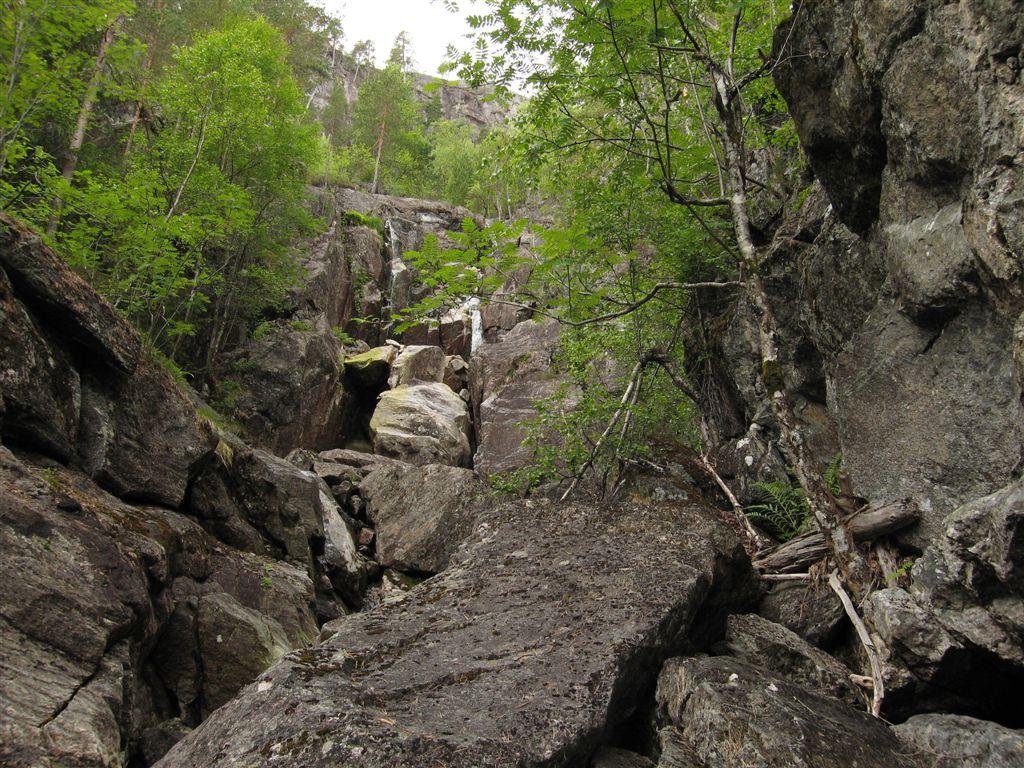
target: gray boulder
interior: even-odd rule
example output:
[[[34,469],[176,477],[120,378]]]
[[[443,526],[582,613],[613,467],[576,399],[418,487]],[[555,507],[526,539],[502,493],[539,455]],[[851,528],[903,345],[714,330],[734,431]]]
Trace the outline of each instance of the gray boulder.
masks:
[[[221,700],[263,670],[272,655],[311,643],[318,631],[313,611],[314,587],[303,569],[230,549],[210,536],[190,517],[154,507],[133,507],[115,498],[74,468],[26,463],[0,447],[0,579],[5,585],[0,597],[0,762],[11,765],[110,768],[157,759],[172,742],[200,722],[206,702]],[[234,642],[230,635],[252,639],[271,626],[273,643]]]
[[[845,768],[915,768],[919,763],[906,755],[906,748],[883,722],[844,703],[727,656],[669,660],[658,679],[657,698],[662,723],[674,726],[707,768]]]
[[[484,477],[520,468],[533,459],[529,447],[523,443],[527,429],[522,425],[538,417],[536,402],[555,395],[564,380],[555,369],[554,356],[558,347],[560,328],[556,321],[539,322],[528,321],[520,323],[496,342],[482,344],[471,360],[470,387],[475,411],[476,445],[474,467]]]
[[[16,291],[44,323],[52,326],[67,340],[68,346],[79,347],[95,355],[100,367],[109,367],[121,373],[131,374],[143,355],[142,343],[133,328],[48,246],[43,243],[41,236],[0,210],[0,264]]]
[[[51,344],[16,296],[13,288],[4,271],[0,268],[0,389],[5,407],[0,426],[3,438],[39,449],[63,461],[70,460],[75,454],[81,405],[81,387],[79,375],[68,355],[57,344]]]
[[[791,682],[845,701],[854,706],[863,706],[864,698],[850,680],[850,670],[832,656],[811,645],[787,628],[756,615],[735,615],[728,618],[724,640],[716,646],[716,651],[730,655],[753,666],[760,666]]]
[[[446,356],[444,350],[437,346],[406,346],[398,354],[393,364],[389,381],[389,387],[394,388],[398,386],[424,382],[439,382],[443,380],[445,372]]]
[[[488,495],[486,487],[471,470],[440,465],[429,465],[422,467],[390,465],[373,470],[359,484],[359,491],[366,504],[367,515],[374,524],[376,535],[376,560],[385,567],[421,573],[438,573],[446,568],[451,557],[472,530],[474,521]]]
[[[757,613],[770,621],[783,625],[815,646],[830,648],[839,640],[847,621],[842,605],[832,590],[824,583],[779,582],[763,598]]]
[[[344,362],[346,375],[358,388],[379,390],[385,387],[391,373],[391,368],[399,349],[391,345],[385,345],[354,355],[346,357]]]
[[[241,605],[227,593],[212,593],[199,598],[197,622],[198,649],[203,661],[203,696],[202,713],[204,717],[227,702],[243,687],[254,679],[291,648],[280,625]]]
[[[330,765],[412,767],[536,766],[587,761],[605,733],[634,713],[665,656],[721,619],[721,613],[750,603],[758,588],[733,533],[704,506],[598,507],[525,502],[500,506],[477,520],[477,532],[447,571],[369,613],[354,615],[328,625],[329,637],[319,647],[291,655],[178,744],[160,764],[163,768],[236,766],[272,758],[277,765],[310,768]]]
[[[188,509],[199,518],[204,527],[223,541],[236,548],[285,560],[305,569],[315,581],[318,571],[323,571],[335,589],[349,605],[358,606],[366,587],[366,566],[356,555],[356,548],[350,532],[342,519],[328,487],[314,473],[300,469],[288,461],[247,446],[229,435],[223,435],[217,451],[204,463],[190,489]],[[318,558],[314,550],[314,542],[324,542],[323,554]]]
[[[924,714],[915,716],[895,727],[895,731],[930,768],[1016,768],[1024,763],[1024,732],[1003,727],[997,724],[960,715],[940,714]]]
[[[111,382],[83,380],[77,463],[100,484],[120,497],[178,507],[184,499],[188,483],[197,466],[216,445],[217,439],[209,422],[199,414],[191,399],[163,367],[149,360],[140,362],[132,376]]]
[[[235,354],[220,385],[238,387],[237,396],[232,393],[234,404],[232,415],[243,425],[247,439],[260,447],[282,455],[294,448],[324,449],[337,445],[340,441],[347,413],[353,398],[344,385],[343,347],[328,330],[298,327],[286,322],[280,322],[259,339],[252,339]]]
[[[891,588],[872,593],[863,608],[879,636],[888,665],[893,712],[911,714],[927,703],[928,708],[953,708],[992,719],[1003,719],[1024,680],[1024,577],[1019,550],[1024,528],[1024,488],[1019,480],[1000,491],[963,506],[948,517],[941,537],[914,563],[909,590]]]
[[[470,416],[467,404],[443,383],[434,382],[399,386],[382,394],[370,422],[374,451],[382,455],[419,465],[438,463],[453,466],[468,466],[471,460],[469,437]]]

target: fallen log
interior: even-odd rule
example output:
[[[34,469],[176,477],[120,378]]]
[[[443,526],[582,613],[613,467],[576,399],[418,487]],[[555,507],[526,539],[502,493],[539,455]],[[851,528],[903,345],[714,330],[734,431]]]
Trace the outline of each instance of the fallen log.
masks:
[[[919,512],[915,505],[907,501],[899,501],[880,505],[866,506],[844,519],[843,524],[857,543],[869,541],[909,526],[918,520]],[[761,571],[771,573],[787,573],[806,570],[806,566],[823,558],[830,552],[830,548],[820,531],[814,530],[800,535],[789,541],[758,554],[753,561],[754,566]]]

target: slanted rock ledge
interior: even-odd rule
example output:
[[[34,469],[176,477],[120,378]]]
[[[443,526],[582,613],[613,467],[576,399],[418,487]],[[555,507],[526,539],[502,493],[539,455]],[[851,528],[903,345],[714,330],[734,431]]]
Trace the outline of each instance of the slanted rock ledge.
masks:
[[[705,505],[593,506],[514,501],[485,513],[450,568],[400,599],[326,625],[327,639],[318,647],[289,655],[178,745],[158,764],[163,768],[250,766],[260,764],[309,768],[339,765],[420,768],[583,764],[651,695],[657,672],[665,659],[707,636],[710,622],[718,633],[725,615],[757,600],[758,589],[746,557],[734,534]]]

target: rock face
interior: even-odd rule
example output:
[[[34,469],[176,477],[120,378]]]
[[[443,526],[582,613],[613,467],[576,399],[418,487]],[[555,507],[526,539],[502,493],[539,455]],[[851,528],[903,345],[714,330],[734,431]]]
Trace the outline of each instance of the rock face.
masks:
[[[888,669],[894,709],[911,713],[924,702],[1018,725],[1023,722],[1011,703],[1024,679],[1024,646],[1021,642],[1022,632],[1021,596],[1024,586],[1020,547],[1024,523],[1024,490],[1018,481],[996,493],[964,506],[948,517],[943,535],[914,565],[910,590],[892,588],[873,593],[865,607],[865,613],[873,622],[890,665]]]
[[[670,660],[659,677],[657,695],[660,717],[708,768],[850,768],[917,768],[918,763],[905,755],[907,749],[881,721],[827,696],[811,692],[779,676],[724,656],[707,658]]]
[[[0,761],[6,765],[99,768],[152,764],[177,740],[285,652],[309,645],[318,635],[318,622],[343,614],[346,604],[359,605],[365,585],[364,565],[327,487],[316,477],[227,435],[217,435],[195,401],[144,349],[136,333],[30,231],[0,215],[0,417],[0,545],[0,707]]]
[[[471,460],[469,437],[470,416],[467,404],[444,383],[434,382],[398,386],[383,393],[370,422],[374,451],[380,454],[418,465],[437,463],[453,466],[467,466]]]
[[[725,636],[717,650],[754,666],[760,665],[789,681],[846,701],[854,706],[861,706],[864,700],[850,681],[850,670],[830,655],[812,646],[790,630],[756,615],[729,616]]]
[[[523,444],[526,433],[521,423],[531,421],[537,414],[535,403],[555,394],[562,382],[555,367],[554,356],[557,349],[560,329],[555,321],[526,321],[519,324],[496,341],[482,344],[471,361],[470,378],[473,401],[477,410],[475,422],[478,443],[473,466],[485,477],[521,467],[531,459],[529,447]]]
[[[343,446],[347,437],[365,429],[361,415],[366,408],[358,382],[354,392],[348,385],[359,377],[359,370],[343,368],[341,357],[352,358],[352,340],[382,346],[391,334],[392,314],[424,296],[411,269],[402,261],[403,252],[421,247],[428,234],[445,240],[450,232],[459,230],[464,219],[473,217],[471,211],[439,202],[374,195],[344,189],[310,190],[314,211],[329,223],[325,232],[294,247],[302,275],[299,285],[292,290],[282,318],[259,326],[256,334],[221,363],[215,393],[218,405],[244,427],[247,440],[282,455],[294,448],[322,450]],[[470,315],[456,312],[436,323],[416,327],[403,334],[403,342],[442,348],[446,354],[468,355],[471,332]],[[387,374],[371,396],[375,398],[387,381]],[[347,351],[339,339],[350,345]]]
[[[419,573],[438,573],[446,568],[451,557],[472,530],[475,519],[487,497],[486,488],[470,470],[439,465],[415,467],[392,464],[375,469],[359,482],[359,491],[366,504],[366,513],[375,526],[376,542],[376,559],[382,566]]]
[[[240,387],[234,401],[234,416],[243,426],[246,434],[256,436],[268,449],[280,454],[297,447],[323,449],[337,446],[353,396],[344,387],[343,346],[333,335],[310,328],[296,328],[286,323],[279,323],[261,339],[252,341],[238,352],[232,368],[232,380]]]
[[[737,540],[701,506],[618,509],[538,503],[527,509],[522,502],[500,507],[478,519],[477,532],[448,571],[416,588],[400,601],[330,624],[333,635],[316,649],[288,657],[169,753],[160,766],[234,766],[271,757],[282,766],[366,765],[371,766],[535,766],[586,760],[606,733],[632,713],[664,657],[691,637],[703,637],[724,611],[749,602],[755,594]]]
[[[832,591],[825,584],[808,586],[797,582],[780,582],[763,599],[757,612],[769,620],[784,626],[812,644],[826,649],[830,648],[839,640],[846,621],[844,610]]]
[[[170,375],[143,353],[137,334],[92,289],[31,232],[0,213],[0,309],[5,323],[1,333],[11,341],[1,350],[4,414],[0,436],[7,442],[42,450],[64,461],[73,461],[103,486],[124,497],[176,506],[182,502],[193,467],[215,445],[214,433]]]
[[[996,724],[958,715],[925,714],[912,717],[895,729],[900,738],[914,749],[923,761],[932,768],[1011,768],[1024,762],[1024,734],[1003,727]]]
[[[107,494],[77,470],[27,464],[0,447],[0,576],[5,584],[0,603],[0,699],[5,713],[0,729],[0,756],[5,764],[33,766],[121,766],[122,754],[154,760],[180,736],[283,652],[309,644],[318,630],[312,610],[313,584],[304,571],[263,557],[236,552],[207,534],[192,518],[163,509],[132,507]],[[256,626],[265,636],[255,643],[235,642]]]
[[[840,451],[855,492],[877,503],[911,497],[923,511],[919,525],[899,536],[904,543],[920,550],[941,533],[945,516],[964,503],[1006,485],[1021,457],[1021,383],[1013,333],[1024,306],[1021,256],[1024,230],[1020,145],[1019,54],[1023,38],[1018,3],[1007,0],[937,4],[916,0],[892,4],[829,1],[804,6],[777,31],[776,44],[789,54],[775,73],[817,180],[799,215],[786,220],[766,260],[766,280],[780,322],[785,381],[799,408],[809,404],[802,426],[823,465]],[[713,431],[726,440],[746,439],[749,425],[759,424],[771,445],[775,429],[760,411],[752,380],[754,361],[743,330],[751,321],[740,302],[736,312],[725,306],[707,329],[715,370],[701,373],[704,407]],[[757,453],[750,473],[739,464],[737,474],[773,475],[786,467],[776,457],[762,463]],[[814,447],[815,434],[835,436]],[[703,352],[694,347],[694,371]]]
[[[1024,207],[1021,145],[1020,52],[1024,37],[1019,3],[1010,0],[888,3],[828,0],[800,6],[776,33],[776,47],[788,54],[773,75],[792,115],[815,178],[798,212],[767,228],[763,275],[779,322],[783,379],[797,410],[800,433],[823,469],[839,453],[854,493],[876,504],[909,498],[921,511],[920,523],[893,536],[905,557],[918,561],[908,576],[890,573],[891,586],[874,594],[863,607],[886,657],[887,717],[900,719],[922,710],[954,710],[1019,727],[1011,692],[1024,678],[1020,642],[1024,592],[1008,551],[1017,534],[1016,485],[1022,454],[1021,316],[1024,311]],[[756,321],[744,303],[709,291],[699,298],[709,320],[692,335],[689,366],[713,442],[719,471],[748,503],[755,481],[787,478],[785,462],[774,447],[779,434],[758,390],[758,358],[747,339]],[[791,599],[802,587],[776,587],[761,611],[818,644],[833,649],[843,619],[813,599]]]
[[[337,506],[327,486],[313,473],[296,468],[292,463],[246,445],[225,434],[216,452],[206,460],[190,490],[188,508],[217,537],[240,550],[269,555],[295,564],[315,575],[318,571],[325,574],[350,605],[358,606],[366,586],[366,570],[357,553],[350,531],[339,518]]]

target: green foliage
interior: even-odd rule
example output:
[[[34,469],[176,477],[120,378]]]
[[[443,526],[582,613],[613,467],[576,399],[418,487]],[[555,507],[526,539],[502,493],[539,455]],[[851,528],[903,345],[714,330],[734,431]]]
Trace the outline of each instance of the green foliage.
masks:
[[[758,503],[746,507],[745,512],[750,520],[764,527],[781,541],[788,541],[805,530],[810,518],[810,509],[803,489],[792,487],[789,483],[781,481],[757,483],[755,486],[761,497]]]
[[[315,329],[312,323],[302,320],[292,320],[289,324],[289,326],[293,331],[307,333],[314,331]]]
[[[384,226],[383,221],[380,217],[363,214],[357,211],[345,211],[338,217],[343,226],[364,226],[376,230],[383,239],[384,233]]]
[[[239,382],[233,379],[223,379],[217,382],[216,394],[213,403],[218,413],[224,413],[229,414],[234,412],[238,405],[238,401],[246,392],[245,387]]]
[[[830,462],[823,477],[826,486],[833,495],[839,495],[842,491],[840,477],[842,470],[842,462],[843,458],[841,453],[838,453]]]
[[[377,178],[378,188],[396,194],[416,194],[416,181],[422,177],[422,169],[427,166],[428,150],[424,129],[423,114],[415,95],[411,78],[402,68],[393,65],[381,70],[374,70],[361,85],[358,98],[353,108],[351,132],[353,146],[361,148],[374,161],[355,181],[372,182]]]
[[[168,357],[178,359],[187,346],[181,342],[205,329],[215,340],[204,363],[212,359],[228,318],[244,323],[283,300],[296,275],[295,262],[285,247],[296,234],[312,231],[312,220],[301,206],[307,171],[317,158],[316,130],[306,119],[304,99],[292,75],[289,50],[280,32],[264,19],[258,18],[197,36],[193,44],[176,49],[150,90],[161,116],[162,130],[136,135],[133,154],[117,161],[80,164],[70,183],[57,172],[45,148],[37,146],[26,152],[18,141],[3,145],[9,172],[0,176],[0,194],[14,212],[41,228],[54,223],[53,199],[64,201],[51,241],[73,267],[79,270]],[[28,173],[34,181],[11,190]]]
[[[342,328],[338,327],[331,328],[332,335],[344,346],[350,346],[355,344],[356,340]]]

